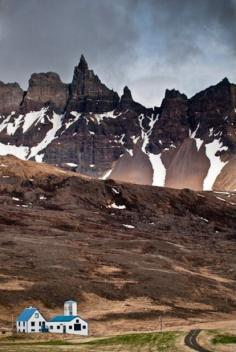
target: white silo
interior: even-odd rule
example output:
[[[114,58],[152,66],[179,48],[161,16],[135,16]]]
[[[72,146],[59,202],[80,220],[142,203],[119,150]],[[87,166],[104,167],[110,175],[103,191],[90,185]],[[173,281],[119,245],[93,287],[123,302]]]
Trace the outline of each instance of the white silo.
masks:
[[[77,316],[77,302],[72,300],[69,300],[64,303],[64,315],[67,316]]]

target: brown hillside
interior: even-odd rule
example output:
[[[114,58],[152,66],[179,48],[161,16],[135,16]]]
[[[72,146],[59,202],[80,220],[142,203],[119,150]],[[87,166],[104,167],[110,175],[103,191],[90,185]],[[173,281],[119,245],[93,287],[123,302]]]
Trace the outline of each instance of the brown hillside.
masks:
[[[235,295],[236,265],[236,193],[197,192],[128,184],[90,179],[43,164],[21,161],[13,157],[0,157],[0,325],[10,326],[10,314],[16,315],[23,306],[35,304],[48,316],[61,310],[64,300],[71,298],[78,299],[81,316],[89,320],[92,333],[104,333],[132,330],[153,330],[159,328],[158,320],[161,313],[167,326],[232,316],[236,303]]]

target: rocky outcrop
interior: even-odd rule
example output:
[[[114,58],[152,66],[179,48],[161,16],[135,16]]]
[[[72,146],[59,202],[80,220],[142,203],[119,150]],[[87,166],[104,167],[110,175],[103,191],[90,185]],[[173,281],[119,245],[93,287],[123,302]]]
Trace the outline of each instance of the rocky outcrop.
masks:
[[[20,107],[20,105],[22,101],[24,92],[23,91],[20,87],[18,83],[8,83],[6,84],[0,81],[0,114],[9,114],[14,111],[18,111]]]
[[[134,111],[138,114],[144,113],[147,109],[145,107],[138,103],[134,101],[130,90],[127,86],[125,86],[123,91],[123,95],[122,95],[117,108],[119,111],[123,111],[128,110]]]
[[[189,126],[187,117],[188,115],[188,100],[186,95],[181,93],[176,90],[166,90],[165,97],[161,105],[160,110],[158,114],[158,120],[153,129],[153,132],[150,138],[150,145],[149,147],[150,151],[159,152],[164,149],[174,145],[175,147],[181,144],[184,139],[188,137],[189,133]]]
[[[44,106],[50,106],[55,111],[60,113],[64,111],[67,103],[69,92],[68,85],[62,82],[58,74],[53,72],[46,73],[33,73],[29,81],[29,85],[28,90],[24,99],[22,106],[22,111],[25,113],[31,111],[35,111],[39,110]]]
[[[67,109],[69,111],[88,112],[101,113],[110,111],[114,110],[117,106],[119,99],[118,94],[112,90],[106,87],[94,73],[92,70],[89,70],[88,65],[83,55],[82,54],[79,64],[75,67],[74,72],[73,78],[70,89],[70,96]]]
[[[199,125],[199,127],[197,131],[197,135],[205,138],[209,135],[209,131],[212,127],[212,132],[209,141],[213,139],[213,135],[221,132],[221,130],[226,138],[226,132],[227,126],[229,122],[230,115],[234,114],[236,91],[234,85],[229,82],[227,78],[226,78],[214,86],[212,86],[201,92],[192,97],[189,101],[189,116],[190,124],[193,130]]]

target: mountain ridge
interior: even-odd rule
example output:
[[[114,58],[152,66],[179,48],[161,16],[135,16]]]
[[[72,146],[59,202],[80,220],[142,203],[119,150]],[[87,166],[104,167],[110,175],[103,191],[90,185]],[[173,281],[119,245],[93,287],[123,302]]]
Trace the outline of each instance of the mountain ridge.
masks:
[[[99,78],[89,67],[82,54],[79,64],[75,67],[72,83],[66,84],[62,82],[59,75],[54,72],[31,74],[28,91],[23,92],[18,84],[0,85],[0,154],[10,153],[22,158],[53,164],[72,169],[86,175],[98,178],[112,178],[133,183],[148,184],[178,188],[189,188],[197,190],[212,189],[231,191],[236,190],[235,156],[236,152],[236,86],[224,78],[221,82],[202,91],[190,98],[174,89],[167,89],[160,107],[148,108],[134,101],[130,89],[125,85],[122,97],[101,82]]]

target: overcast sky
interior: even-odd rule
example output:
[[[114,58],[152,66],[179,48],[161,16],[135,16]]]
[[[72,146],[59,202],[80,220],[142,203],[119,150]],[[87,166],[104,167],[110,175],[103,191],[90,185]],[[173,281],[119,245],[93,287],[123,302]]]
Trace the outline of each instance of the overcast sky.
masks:
[[[78,62],[81,52],[85,55],[89,65],[108,86],[121,93],[123,86],[127,85],[131,88],[134,98],[147,106],[159,105],[166,88],[176,88],[190,96],[227,76],[231,82],[236,83],[236,0],[0,0],[0,80],[7,82],[19,82],[23,88],[27,88],[29,78],[32,72],[41,72],[54,71],[59,73],[63,81],[70,82],[73,74],[73,68]]]

